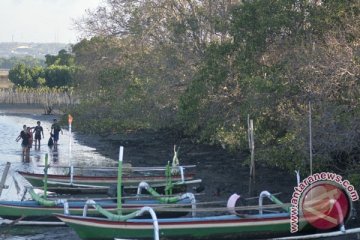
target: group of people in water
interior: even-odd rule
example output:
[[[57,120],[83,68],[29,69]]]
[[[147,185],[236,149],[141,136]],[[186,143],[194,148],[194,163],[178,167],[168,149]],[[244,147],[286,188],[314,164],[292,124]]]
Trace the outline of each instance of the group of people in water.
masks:
[[[22,140],[21,144],[22,148],[23,158],[24,158],[30,154],[30,150],[32,146],[35,139],[35,149],[40,149],[41,143],[41,141],[44,137],[44,131],[40,121],[37,121],[37,126],[33,127],[29,127],[25,125],[23,125],[23,129],[20,133],[16,139],[17,143],[21,139]],[[57,148],[58,141],[59,139],[59,132],[63,133],[60,124],[56,121],[58,120],[54,118],[52,126],[51,124],[50,138],[48,144],[50,147],[54,146],[54,148]]]

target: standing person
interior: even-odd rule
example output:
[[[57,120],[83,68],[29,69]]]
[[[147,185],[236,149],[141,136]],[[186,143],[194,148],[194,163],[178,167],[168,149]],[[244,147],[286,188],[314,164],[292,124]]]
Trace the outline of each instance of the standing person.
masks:
[[[33,140],[33,133],[31,128],[29,127],[27,127],[27,132],[29,136],[29,142],[28,147],[30,152],[30,148],[32,148]]]
[[[20,133],[18,137],[16,138],[16,142],[17,142],[21,139],[22,139],[22,143],[21,143],[23,155],[23,160],[25,160],[25,158],[29,153],[29,140],[30,136],[27,132],[27,126],[25,125],[23,125],[23,129]]]
[[[57,121],[57,119],[55,119],[54,118],[53,123],[51,127],[51,131],[53,135],[54,143],[54,148],[58,147],[57,146],[57,143],[59,139],[59,133],[63,134],[63,132],[61,128],[61,127]]]
[[[40,150],[40,145],[41,139],[44,138],[43,126],[42,128],[41,123],[40,121],[37,121],[37,126],[35,127],[33,127],[35,134],[35,149],[37,148],[37,144],[38,142],[38,147]],[[42,135],[42,138],[41,137]]]

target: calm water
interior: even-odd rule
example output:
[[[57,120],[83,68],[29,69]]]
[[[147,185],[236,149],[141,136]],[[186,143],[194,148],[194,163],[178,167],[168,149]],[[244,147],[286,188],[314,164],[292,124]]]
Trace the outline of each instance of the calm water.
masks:
[[[26,182],[14,171],[19,170],[23,170],[42,173],[43,169],[39,166],[44,164],[46,154],[48,154],[48,163],[55,166],[58,165],[66,166],[71,163],[76,166],[78,165],[85,166],[97,166],[95,165],[107,166],[114,165],[115,161],[105,157],[96,152],[96,149],[85,146],[78,143],[74,134],[70,135],[69,131],[63,129],[63,135],[60,134],[59,146],[58,146],[57,150],[47,146],[47,141],[49,137],[52,117],[50,116],[47,121],[45,116],[40,116],[42,119],[42,124],[44,131],[45,139],[42,140],[40,150],[38,149],[31,148],[30,153],[30,161],[26,163],[22,161],[22,149],[20,143],[22,141],[16,142],[15,140],[22,128],[22,125],[32,126],[36,126],[36,119],[17,116],[7,116],[1,113],[0,118],[0,132],[2,136],[0,139],[0,166],[2,170],[7,161],[11,163],[11,169],[7,178],[7,184],[11,186],[8,190],[4,190],[1,197],[3,199],[12,199],[19,197],[18,190],[13,186],[16,185],[15,181],[18,181],[21,188]],[[59,172],[64,170],[57,168],[50,168],[49,173]]]
[[[104,165],[109,166],[114,165],[116,162],[96,152],[95,148],[88,147],[78,143],[76,135],[70,136],[69,131],[63,129],[63,135],[60,134],[59,147],[55,150],[46,146],[50,135],[51,124],[53,116],[32,115],[26,116],[6,115],[0,111],[0,131],[1,135],[0,142],[0,173],[2,173],[6,162],[10,162],[11,166],[7,177],[6,184],[10,187],[2,191],[1,200],[20,200],[24,192],[24,186],[30,184],[15,171],[20,170],[43,173],[43,168],[38,166],[44,164],[46,154],[48,154],[48,162],[52,165],[68,165],[71,163],[74,165],[89,166]],[[70,229],[66,227],[37,228],[15,227],[8,227],[0,226],[0,239],[12,240],[59,239],[78,239]],[[15,140],[19,134],[24,124],[31,127],[36,125],[37,120],[41,121],[44,131],[45,139],[42,140],[40,149],[31,148],[30,155],[30,161],[26,163],[22,161],[22,154],[21,141],[17,142]],[[48,173],[54,173],[64,171],[63,169],[55,168],[50,168]]]

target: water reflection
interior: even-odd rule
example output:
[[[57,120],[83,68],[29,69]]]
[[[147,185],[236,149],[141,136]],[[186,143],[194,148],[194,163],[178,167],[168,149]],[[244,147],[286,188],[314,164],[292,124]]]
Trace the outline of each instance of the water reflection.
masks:
[[[53,165],[68,166],[71,164],[75,166],[113,166],[117,162],[97,153],[94,148],[87,147],[77,142],[76,135],[70,136],[69,132],[64,129],[63,133],[60,137],[57,148],[53,148],[48,147],[46,139],[50,138],[52,116],[38,115],[27,115],[17,116],[0,114],[0,131],[2,134],[2,138],[0,138],[0,173],[4,168],[6,162],[11,162],[11,167],[6,182],[10,187],[2,192],[1,199],[10,200],[17,200],[21,199],[24,186],[30,184],[16,172],[17,170],[41,173],[43,172],[43,167],[39,167],[45,163],[45,155],[48,154],[48,162]],[[44,130],[44,139],[41,144],[36,150],[34,146],[30,149],[29,155],[23,160],[21,143],[15,141],[23,125],[31,126],[35,126],[38,120],[40,120]],[[65,169],[49,167],[49,174],[63,173]]]
[[[56,163],[59,161],[59,152],[57,147],[51,146],[53,147],[49,147],[50,151],[49,149],[50,155],[50,161]]]

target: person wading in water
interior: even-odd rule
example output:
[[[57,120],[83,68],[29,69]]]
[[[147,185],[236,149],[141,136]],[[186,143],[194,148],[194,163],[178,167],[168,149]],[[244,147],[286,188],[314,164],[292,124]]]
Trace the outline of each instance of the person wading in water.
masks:
[[[51,134],[53,134],[54,144],[54,148],[57,148],[57,143],[59,139],[59,133],[61,132],[63,135],[63,132],[58,122],[57,123],[57,119],[54,119],[53,122],[54,122],[51,127]]]
[[[37,121],[37,126],[35,127],[33,127],[35,135],[35,149],[37,148],[37,144],[38,142],[38,147],[40,150],[40,145],[41,139],[44,138],[43,127],[41,126],[41,122],[39,121]],[[42,138],[41,137],[42,135]]]
[[[21,139],[22,139],[21,146],[22,146],[23,160],[24,162],[27,159],[29,159],[29,155],[30,151],[29,146],[30,135],[27,130],[27,126],[25,125],[23,125],[23,129],[20,133],[18,137],[16,138],[16,142],[17,142]]]

